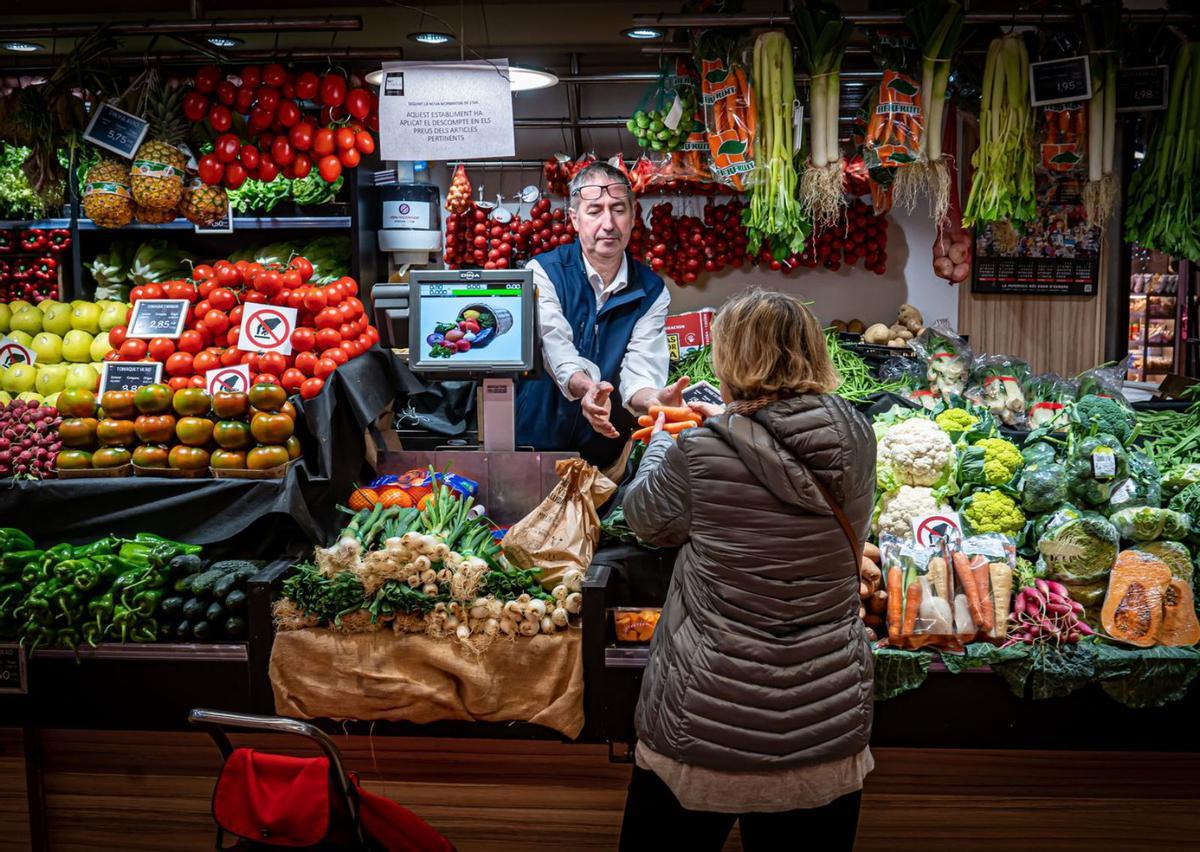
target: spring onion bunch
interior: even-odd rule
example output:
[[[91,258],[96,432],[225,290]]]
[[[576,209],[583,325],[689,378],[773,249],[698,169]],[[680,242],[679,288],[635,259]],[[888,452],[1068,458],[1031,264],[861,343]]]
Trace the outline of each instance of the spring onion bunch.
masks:
[[[1188,43],[1181,46],[1171,73],[1171,88],[1166,116],[1156,127],[1145,158],[1132,177],[1128,192],[1128,210],[1125,223],[1127,241],[1174,256],[1200,260],[1200,111],[1200,43]]]
[[[1034,173],[1033,120],[1029,89],[1029,56],[1020,34],[1010,33],[991,42],[985,66],[980,117],[980,145],[971,159],[976,171],[963,218],[964,227],[981,226],[998,221],[1025,222],[1036,216]]]
[[[838,142],[839,114],[840,71],[846,47],[853,33],[853,27],[843,19],[837,6],[825,0],[803,0],[792,12],[798,34],[797,53],[801,65],[811,78],[810,127],[810,159],[801,182],[801,198],[817,229],[835,226],[840,219],[845,203],[843,188],[843,169]]]
[[[924,134],[922,140],[922,159],[910,166],[897,171],[895,193],[897,202],[911,211],[920,195],[928,195],[931,201],[930,212],[934,222],[941,222],[949,208],[951,172],[949,163],[943,156],[941,146],[946,97],[951,69],[951,59],[958,47],[964,20],[964,10],[957,0],[922,0],[906,16],[906,23],[922,50],[920,103],[924,121]]]
[[[756,141],[756,171],[750,204],[743,213],[743,224],[747,230],[749,251],[756,254],[764,239],[769,241],[774,255],[779,258],[802,252],[813,227],[796,197],[797,176],[793,163],[794,142],[793,109],[795,90],[791,42],[781,31],[768,31],[759,36],[754,44],[753,59],[754,84],[759,120],[759,135]]]
[[[1116,50],[1120,19],[1120,0],[1105,0],[1087,6],[1083,13],[1084,32],[1089,52],[1089,61],[1092,84],[1092,97],[1087,106],[1089,179],[1083,192],[1085,214],[1090,224],[1100,228],[1104,227],[1114,207],[1120,189],[1113,172],[1116,125],[1116,79],[1117,59]]]

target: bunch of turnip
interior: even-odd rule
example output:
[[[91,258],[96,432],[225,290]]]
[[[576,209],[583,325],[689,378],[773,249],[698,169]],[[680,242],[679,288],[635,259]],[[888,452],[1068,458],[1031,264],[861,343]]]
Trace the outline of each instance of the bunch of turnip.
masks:
[[[1082,619],[1084,608],[1080,602],[1071,600],[1068,590],[1062,583],[1037,578],[1033,585],[1021,589],[1014,599],[1012,612],[1009,617],[1008,641],[1004,645],[1044,643],[1059,646],[1076,644],[1083,636],[1091,636],[1094,632]]]
[[[15,400],[0,409],[0,477],[40,479],[53,476],[55,461],[61,446],[58,430],[61,419],[55,407],[43,405],[38,401]]]

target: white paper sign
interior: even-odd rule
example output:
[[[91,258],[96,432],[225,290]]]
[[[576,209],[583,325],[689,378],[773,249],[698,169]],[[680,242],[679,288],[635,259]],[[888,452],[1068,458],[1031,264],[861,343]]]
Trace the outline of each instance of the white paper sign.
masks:
[[[31,349],[8,337],[0,338],[0,368],[6,369],[15,364],[34,364],[36,360],[36,354]]]
[[[440,161],[511,156],[515,154],[511,91],[506,58],[489,62],[391,62],[383,64],[383,79],[380,89],[380,153],[383,160],[431,160]]]
[[[219,392],[240,392],[245,393],[249,391],[251,380],[250,367],[246,364],[239,364],[234,366],[224,366],[206,371],[206,386],[209,394],[214,395]]]
[[[279,307],[266,304],[244,304],[237,346],[239,350],[250,352],[277,352],[287,356],[292,350],[291,339],[292,333],[296,326],[297,309],[288,307]]]
[[[960,519],[956,512],[949,511],[912,519],[913,536],[916,542],[922,546],[934,545],[947,538],[953,542],[962,541],[962,527]]]

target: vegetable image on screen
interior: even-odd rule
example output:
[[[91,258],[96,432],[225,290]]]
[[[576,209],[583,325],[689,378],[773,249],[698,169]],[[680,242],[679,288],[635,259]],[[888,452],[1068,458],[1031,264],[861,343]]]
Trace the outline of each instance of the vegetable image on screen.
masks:
[[[433,330],[425,339],[430,348],[430,356],[449,358],[455,355],[486,347],[513,328],[513,316],[509,310],[479,303],[463,308],[452,322],[440,321],[435,324]]]

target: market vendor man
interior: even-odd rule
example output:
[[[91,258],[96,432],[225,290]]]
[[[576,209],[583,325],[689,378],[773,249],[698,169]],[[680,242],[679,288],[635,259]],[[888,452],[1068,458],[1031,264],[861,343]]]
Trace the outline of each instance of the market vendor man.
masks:
[[[665,324],[671,297],[662,279],[626,251],[636,219],[635,200],[626,174],[602,161],[581,170],[569,184],[569,215],[578,239],[539,256],[529,262],[538,291],[538,324],[546,376],[521,382],[516,393],[517,444],[543,450],[578,450],[584,459],[602,468],[618,460],[639,416],[653,404],[681,405],[686,378],[667,386],[669,360]]]

